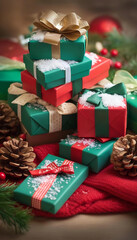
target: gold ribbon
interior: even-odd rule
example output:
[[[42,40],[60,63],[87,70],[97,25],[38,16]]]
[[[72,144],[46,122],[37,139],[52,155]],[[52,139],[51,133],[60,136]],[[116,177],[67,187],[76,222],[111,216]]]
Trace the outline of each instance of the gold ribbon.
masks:
[[[127,91],[128,92],[137,91],[137,81],[128,71],[122,70],[120,70],[116,72],[114,77],[113,82],[115,84],[123,82],[125,84]]]
[[[64,103],[57,107],[54,107],[54,106],[39,98],[37,95],[28,93],[26,90],[22,89],[22,84],[18,83],[12,83],[9,88],[8,91],[9,94],[15,95],[19,96],[13,101],[12,100],[12,104],[16,104],[19,106],[23,106],[28,103],[32,103],[32,104],[36,103],[42,105],[48,110],[49,114],[49,132],[53,132],[60,131],[62,128],[62,116],[60,115],[66,115],[73,114],[77,112],[77,107],[72,103]],[[18,112],[21,117],[21,107],[18,107]]]
[[[51,44],[53,46],[52,49],[52,53],[53,53],[52,57],[55,58],[59,58],[60,52],[60,40],[61,36],[63,36],[72,41],[77,40],[80,36],[85,35],[88,29],[89,29],[89,25],[88,22],[82,19],[76,13],[72,12],[68,14],[57,13],[51,10],[47,13],[43,13],[35,20],[33,24],[37,27],[36,28],[35,30],[40,30],[45,31],[44,42]]]

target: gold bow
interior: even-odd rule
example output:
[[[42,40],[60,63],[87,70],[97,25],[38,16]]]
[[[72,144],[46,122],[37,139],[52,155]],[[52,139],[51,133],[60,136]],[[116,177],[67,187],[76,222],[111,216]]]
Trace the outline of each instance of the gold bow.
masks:
[[[35,20],[33,24],[36,26],[36,30],[39,30],[46,31],[44,39],[44,42],[54,45],[58,45],[60,41],[60,37],[63,36],[72,41],[77,40],[80,36],[85,35],[88,29],[89,29],[89,25],[88,22],[82,19],[76,13],[72,12],[68,14],[57,13],[53,11],[49,11],[48,13],[42,13],[39,18]]]
[[[57,107],[55,107],[52,105],[39,98],[39,97],[34,94],[31,94],[26,91],[27,90],[22,89],[22,84],[18,83],[15,83],[11,84],[8,90],[8,93],[13,95],[17,95],[18,96],[13,102],[12,100],[12,104],[17,104],[18,114],[19,119],[21,120],[21,106],[23,106],[27,103],[37,103],[44,106],[48,111],[49,113],[49,131],[50,133],[53,132],[61,131],[62,127],[62,116],[60,115],[66,115],[73,114],[77,112],[77,106],[72,103],[66,102]]]
[[[54,106],[39,98],[37,95],[29,93],[26,90],[22,89],[22,84],[20,83],[12,83],[9,88],[8,91],[9,94],[15,95],[19,96],[14,100],[13,99],[12,104],[18,104],[22,106],[23,106],[28,103],[37,103],[44,106],[47,110],[57,111],[60,115],[65,115],[72,114],[77,112],[77,107],[72,103],[68,102],[64,103],[57,107]]]

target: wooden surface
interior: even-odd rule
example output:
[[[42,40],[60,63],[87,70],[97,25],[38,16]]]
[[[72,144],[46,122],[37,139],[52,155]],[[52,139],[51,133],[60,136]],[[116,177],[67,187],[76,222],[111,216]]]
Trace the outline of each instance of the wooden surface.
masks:
[[[55,220],[40,218],[35,218],[31,223],[30,231],[22,235],[16,235],[12,232],[7,230],[0,227],[0,239],[3,240],[12,240],[10,239],[19,240],[64,240],[112,240],[137,240],[137,213],[132,213],[130,214],[96,215],[82,215],[76,216],[72,218],[61,220]]]

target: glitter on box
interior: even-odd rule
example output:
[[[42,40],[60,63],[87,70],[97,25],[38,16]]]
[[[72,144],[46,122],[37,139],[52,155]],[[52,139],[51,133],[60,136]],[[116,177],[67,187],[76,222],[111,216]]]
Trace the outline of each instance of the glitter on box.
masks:
[[[52,58],[54,59],[43,60],[45,59],[35,61],[35,63],[38,69],[42,72],[50,71],[56,69],[64,70],[68,69],[69,66],[70,68],[70,65],[78,63],[76,61],[70,60],[66,61],[61,59],[56,59]]]
[[[36,110],[41,110],[45,112],[46,111],[48,110],[42,105],[37,103],[31,104],[33,103],[29,103],[28,102],[27,107],[32,108]]]
[[[58,193],[60,193],[61,189],[63,188],[62,183],[63,182],[65,182],[67,185],[71,179],[75,177],[75,174],[67,174],[61,173],[63,174],[59,174],[46,194],[44,198],[47,198],[51,200],[56,200]],[[47,175],[36,177],[34,178],[30,176],[27,183],[28,187],[33,188],[35,192],[36,191],[41,183],[48,182],[48,181],[52,176],[52,174],[48,175]],[[42,167],[40,168],[45,168],[52,162],[49,160],[45,160],[45,161]],[[63,162],[63,160],[59,160],[57,158],[54,162],[59,166],[61,166]]]
[[[96,64],[97,62],[101,62],[101,60],[98,55],[92,52],[88,53],[85,53],[85,56],[92,60],[92,66]]]
[[[72,136],[68,135],[67,134],[67,138],[65,139],[60,140],[63,141],[65,140],[65,143],[71,145],[76,144],[74,143],[82,144],[90,148],[94,148],[99,149],[101,147],[101,143],[100,145],[95,139],[89,138],[76,138]]]

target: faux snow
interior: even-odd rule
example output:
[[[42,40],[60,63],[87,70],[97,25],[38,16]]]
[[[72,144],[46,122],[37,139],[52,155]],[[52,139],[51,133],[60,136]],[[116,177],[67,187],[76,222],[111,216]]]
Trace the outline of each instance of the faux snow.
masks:
[[[92,60],[92,66],[96,64],[97,62],[101,62],[101,60],[98,55],[92,52],[88,53],[85,53],[85,56]]]
[[[105,93],[100,93],[102,94],[97,95],[102,98],[102,102],[105,108],[106,107],[121,107],[125,108],[126,105],[125,105],[123,96],[115,94],[113,95]],[[94,106],[94,105],[87,102],[86,102],[88,98],[89,97],[95,94],[95,92],[90,91],[82,95],[79,99],[79,103],[84,106],[89,107]]]
[[[78,63],[76,61],[70,60],[66,61],[61,59],[56,59],[52,58],[54,59],[49,60],[51,59],[47,60],[41,60],[35,61],[35,63],[39,70],[42,72],[50,71],[56,69],[66,70],[70,65]]]
[[[42,105],[37,103],[33,103],[32,105],[32,103],[28,103],[27,106],[27,107],[32,108],[36,110],[42,110],[44,112],[48,110]]]
[[[41,42],[45,41],[44,40],[44,38],[46,31],[38,31],[32,35],[30,39],[31,40],[35,40]],[[62,35],[61,40],[68,41],[68,39],[63,36]]]
[[[60,193],[60,192],[63,187],[62,182],[65,182],[67,184],[69,183],[71,179],[75,177],[75,174],[63,174],[63,173],[59,175],[60,176],[56,178],[51,187],[46,194],[44,198],[47,198],[51,200],[56,200],[58,193]],[[54,175],[50,174],[48,175],[46,175],[33,178],[32,176],[28,177],[28,179],[27,183],[28,187],[33,188],[34,191],[36,191],[40,185],[41,184],[49,181],[49,179]],[[49,160],[45,160],[44,164],[41,168],[45,168],[52,162]],[[56,159],[54,162],[59,166],[61,166],[63,162],[63,161]]]
[[[90,148],[94,148],[98,149],[102,146],[94,139],[88,138],[76,138],[72,136],[68,135],[67,136],[66,140],[65,138],[65,143],[71,145],[76,144],[74,143],[82,144],[89,147]],[[64,139],[61,140],[64,141]]]

